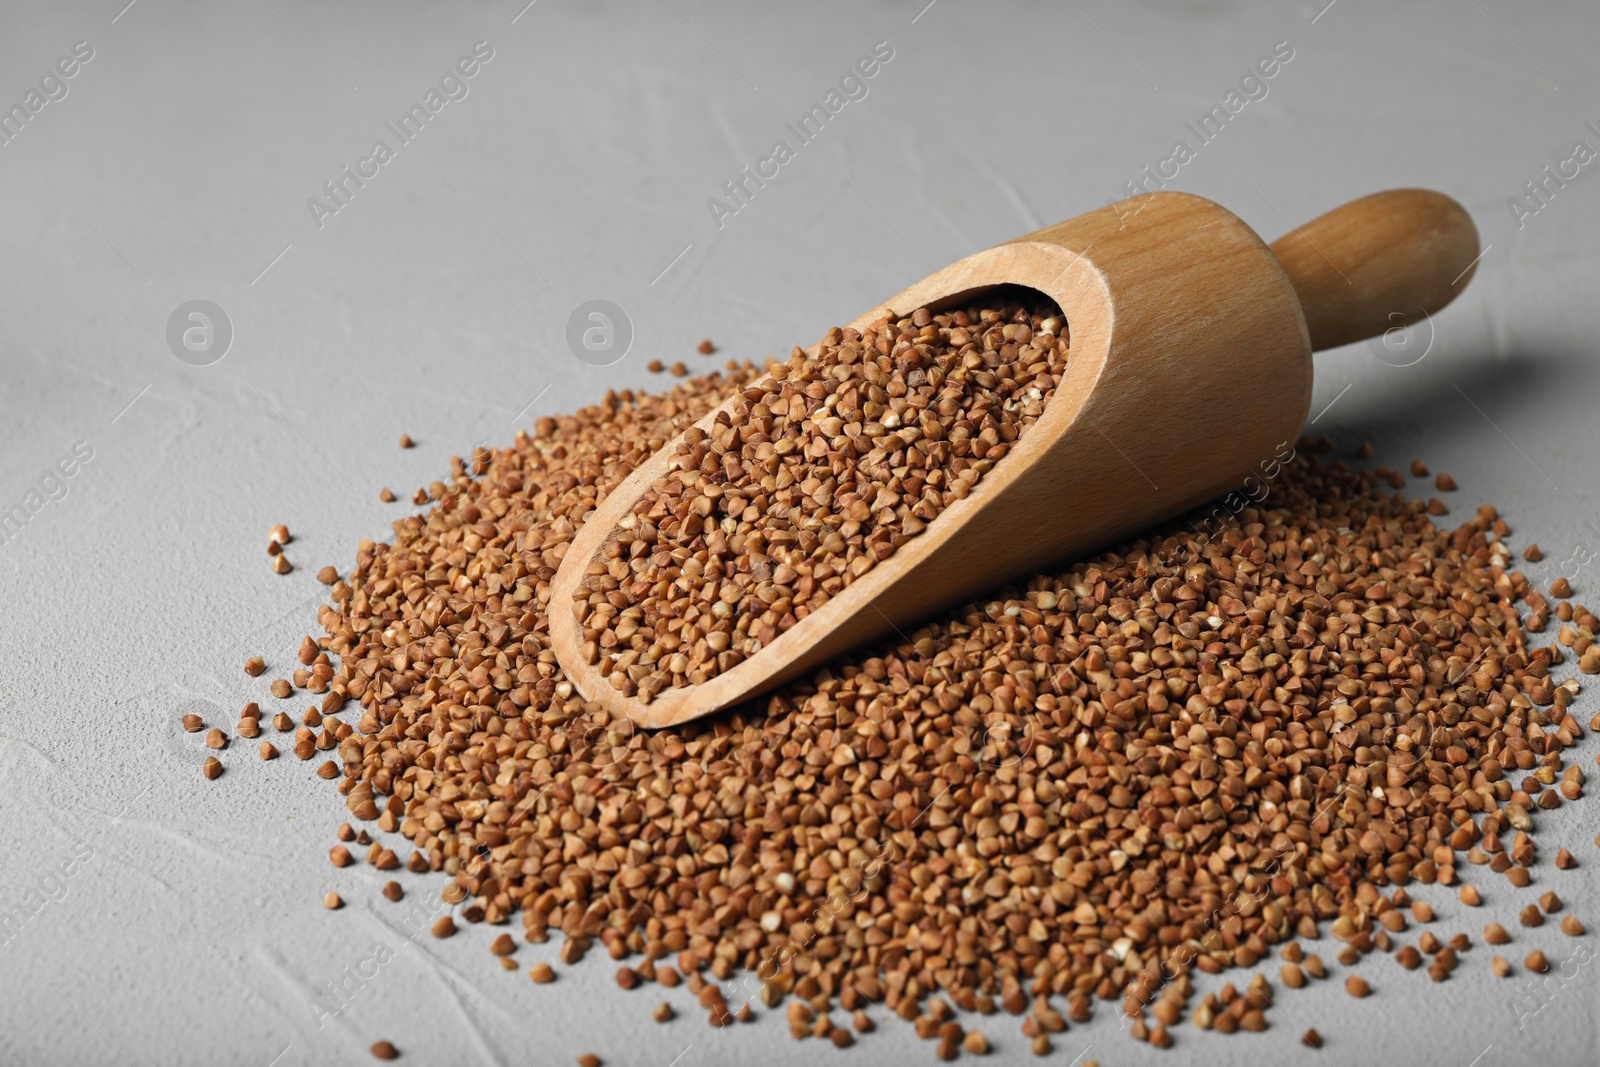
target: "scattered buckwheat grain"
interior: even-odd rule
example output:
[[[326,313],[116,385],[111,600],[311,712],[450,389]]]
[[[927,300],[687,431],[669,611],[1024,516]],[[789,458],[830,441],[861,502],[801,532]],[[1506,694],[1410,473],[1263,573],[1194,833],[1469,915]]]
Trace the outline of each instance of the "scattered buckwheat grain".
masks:
[[[755,368],[685,381],[659,397],[622,391],[570,416],[541,418],[510,447],[457,460],[428,510],[396,520],[390,543],[363,542],[319,613],[323,725],[296,731],[295,755],[337,754],[351,817],[384,821],[414,843],[407,869],[450,873],[446,898],[468,922],[522,921],[529,942],[562,934],[561,959],[576,967],[589,950],[667,988],[684,980],[697,995],[742,972],[762,975],[761,1003],[805,1008],[801,1036],[838,1034],[827,1013],[877,1004],[909,1021],[935,1015],[933,1000],[1011,1013],[1042,1048],[1064,1016],[1086,1022],[1097,999],[1132,1001],[1151,1040],[1190,994],[1190,975],[1251,966],[1291,940],[1334,932],[1353,961],[1377,947],[1396,885],[1458,885],[1465,861],[1526,873],[1543,796],[1581,733],[1567,688],[1551,683],[1552,651],[1529,640],[1518,608],[1563,618],[1507,561],[1507,525],[1491,507],[1444,526],[1376,478],[1306,448],[1281,470],[1269,496],[1201,535],[1177,522],[1068,566],[1026,577],[782,687],[760,703],[650,734],[580,698],[547,641],[548,584],[582,521],[630,472],[732,392],[741,391],[744,415],[693,445],[679,477],[704,469],[713,522],[700,569],[662,525],[699,481],[635,525],[629,549],[603,561],[624,574],[591,608],[639,656],[619,668],[633,683],[695,654],[702,628],[756,643],[793,613],[803,564],[823,597],[842,589],[848,569],[819,578],[816,551],[877,561],[878,531],[912,518],[1003,442],[1001,417],[1036,418],[1047,399],[1003,391],[986,346],[967,337],[976,355],[957,407],[993,376],[995,401],[961,436],[941,421],[942,391],[899,427],[882,422],[914,392],[895,342],[823,375],[803,365],[757,390]],[[765,487],[779,438],[756,428],[829,419],[815,474]],[[1197,1023],[1226,1033],[1266,1026],[1267,989],[1255,986],[1192,1012]],[[924,415],[950,449],[908,483]],[[1213,930],[1216,908],[1247,896],[1262,903]],[[1600,619],[1574,605],[1575,641],[1600,630]],[[637,587],[633,567],[660,568],[666,587]],[[702,1002],[714,1025],[733,1020],[725,1001]],[[1431,973],[1454,966],[1435,936]],[[709,537],[728,541],[712,575]],[[887,478],[895,502],[866,485]]]

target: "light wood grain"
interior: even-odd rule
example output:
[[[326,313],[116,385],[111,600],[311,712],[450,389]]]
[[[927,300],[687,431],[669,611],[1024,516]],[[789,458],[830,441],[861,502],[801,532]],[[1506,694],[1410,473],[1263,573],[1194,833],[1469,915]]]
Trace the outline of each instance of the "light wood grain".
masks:
[[[1342,206],[1288,233],[1272,244],[1271,249],[1290,276],[1304,312],[1313,349],[1319,351],[1363,340],[1419,321],[1448,304],[1470,282],[1479,252],[1479,237],[1470,216],[1454,199],[1424,189],[1397,189],[1376,193]]]
[[[966,497],[945,510],[924,532],[747,660],[701,685],[665,690],[648,704],[620,695],[580,654],[584,636],[572,610],[585,568],[648,486],[664,476],[677,440],[648,460],[599,505],[579,531],[553,581],[550,609],[552,643],[563,669],[584,696],[649,728],[675,724],[741,703],[873,639],[909,632],[932,612],[1053,562],[1090,551],[1238,487],[1246,475],[1297,437],[1307,414],[1312,384],[1312,346],[1297,290],[1319,298],[1330,285],[1297,245],[1288,246],[1288,273],[1252,229],[1222,207],[1193,195],[1162,191],[1117,203],[968,257],[931,275],[850,323],[859,330],[885,313],[958,304],[1002,283],[1031,287],[1055,301],[1070,323],[1071,353],[1063,381],[1036,424]],[[1390,266],[1363,289],[1364,298],[1330,302],[1335,311],[1314,318],[1330,338],[1366,329],[1396,285],[1422,281]],[[1358,252],[1356,217],[1334,227],[1304,226],[1306,248],[1325,233],[1337,256]],[[1448,302],[1450,293],[1430,288],[1428,298]],[[697,425],[710,428],[715,410]]]

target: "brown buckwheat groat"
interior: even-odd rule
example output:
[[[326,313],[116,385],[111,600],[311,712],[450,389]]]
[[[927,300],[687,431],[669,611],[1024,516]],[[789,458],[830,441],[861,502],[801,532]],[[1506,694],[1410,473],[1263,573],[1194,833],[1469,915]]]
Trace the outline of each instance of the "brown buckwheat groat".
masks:
[[[765,382],[742,391],[731,413],[722,413],[709,433],[690,428],[667,476],[656,482],[589,568],[584,622],[586,653],[616,689],[647,701],[663,689],[701,683],[748,658],[925,529],[946,507],[966,496],[1042,414],[1063,374],[1069,353],[1065,322],[1055,309],[1010,305],[878,320],[863,332],[835,328],[813,354],[797,349]]]
[[[548,585],[582,521],[632,470],[734,391],[752,390],[756,371],[684,380],[660,396],[621,391],[573,415],[541,419],[509,447],[457,461],[426,511],[396,520],[390,543],[363,542],[319,615],[330,663],[321,728],[296,731],[295,753],[338,755],[340,799],[357,820],[386,819],[415,846],[407,868],[452,874],[449,902],[467,925],[522,922],[526,942],[559,938],[563,965],[625,967],[640,983],[687,984],[713,1026],[739,1018],[745,986],[764,1007],[784,1009],[799,1036],[833,1035],[854,1012],[882,1007],[957,1049],[952,1010],[1005,1011],[1036,1045],[1107,1004],[1131,1010],[1151,1041],[1181,1018],[1231,1033],[1265,1027],[1273,995],[1262,982],[1193,1005],[1191,974],[1257,966],[1291,941],[1332,933],[1355,962],[1390,937],[1401,886],[1458,886],[1467,860],[1526,871],[1544,812],[1526,790],[1556,781],[1583,728],[1550,678],[1551,648],[1532,643],[1519,621],[1543,597],[1512,564],[1505,523],[1491,507],[1445,523],[1375,478],[1307,450],[1284,466],[1266,498],[1199,532],[1179,521],[1069,565],[1025,577],[719,716],[646,734],[581,698],[548,647]],[[761,620],[781,566],[797,569],[763,533],[766,575],[728,602],[679,573],[689,604]],[[858,460],[883,447],[870,377],[843,403],[861,432],[839,433]],[[789,487],[706,516],[756,533]],[[901,474],[901,499],[844,522],[903,528],[912,491]],[[616,627],[650,594],[619,581],[605,596]],[[1423,975],[1373,962],[1376,989]],[[1574,603],[1570,625],[1587,642],[1600,621]],[[619,554],[625,579],[663,543]],[[1429,975],[1449,973],[1444,944],[1417,938],[1436,951]],[[1313,980],[1333,969],[1310,955],[1298,967]],[[732,452],[688,457],[709,470]]]

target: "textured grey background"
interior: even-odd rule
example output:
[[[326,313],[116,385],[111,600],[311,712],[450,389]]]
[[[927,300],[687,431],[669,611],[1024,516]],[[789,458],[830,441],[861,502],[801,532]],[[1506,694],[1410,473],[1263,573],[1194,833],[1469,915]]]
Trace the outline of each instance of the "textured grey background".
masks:
[[[272,0],[21,5],[0,10],[0,104],[19,100],[80,39],[92,58],[1,152],[0,502],[17,503],[80,440],[94,455],[0,552],[0,914],[24,917],[0,942],[0,1063],[363,1063],[370,1041],[388,1036],[416,1062],[564,1063],[590,1049],[614,1063],[803,1062],[832,1050],[791,1043],[781,1019],[712,1033],[694,1010],[664,1028],[646,1018],[656,993],[619,994],[601,960],[546,988],[493,966],[486,929],[411,943],[403,918],[430,893],[390,906],[365,865],[337,873],[324,858],[343,806],[294,759],[264,767],[246,742],[225,752],[226,776],[203,782],[201,738],[178,731],[178,713],[198,707],[231,729],[241,703],[265,695],[239,668],[256,651],[283,664],[314,620],[317,565],[350,563],[357,539],[382,536],[408,505],[377,502],[382,483],[408,495],[478,441],[508,442],[515,426],[594,401],[607,386],[648,386],[650,357],[707,365],[691,348],[709,333],[729,356],[781,354],[953,258],[1110,201],[1281,40],[1295,56],[1172,184],[1226,203],[1269,237],[1350,197],[1393,185],[1436,186],[1473,210],[1488,248],[1467,295],[1438,319],[1427,359],[1394,368],[1363,345],[1319,357],[1314,429],[1395,466],[1420,455],[1461,482],[1456,508],[1492,501],[1549,553],[1537,576],[1572,575],[1581,599],[1600,589],[1600,474],[1596,470],[1596,180],[1586,171],[1520,221],[1509,202],[1581,140],[1600,147],[1595,6],[1476,0],[1431,3],[981,4],[966,0],[808,5],[770,11],[691,0],[580,4],[515,0],[435,7]],[[1530,983],[1492,979],[1481,944],[1446,986],[1376,957],[1363,969],[1380,994],[1357,1004],[1333,980],[1283,997],[1267,1034],[1229,1039],[1179,1027],[1180,1051],[1164,1055],[1120,1036],[1111,1012],[1064,1035],[1051,1062],[1155,1063],[1269,1060],[1354,1065],[1376,1054],[1426,1064],[1594,1063],[1598,972],[1574,962],[1519,1027]],[[895,53],[857,99],[720,230],[705,204],[880,39]],[[481,39],[495,56],[427,128],[320,229],[305,203]],[[1541,819],[1539,886],[1554,886],[1600,929],[1591,801]],[[566,350],[568,314],[597,297],[625,308],[636,338],[622,362],[595,370]],[[236,331],[231,351],[215,366],[187,367],[166,346],[168,315],[192,298],[218,303]],[[320,1029],[311,997],[385,942],[395,955]],[[850,1057],[919,1065],[932,1047],[885,1026]],[[263,549],[269,525],[293,528],[295,575],[271,575]],[[1478,934],[1488,910],[1464,916],[1450,893],[1423,893],[1438,904],[1442,931]],[[1568,959],[1575,945],[1549,925],[1510,946]],[[1494,916],[1508,923],[1525,896],[1485,878]],[[1011,1021],[986,1026],[1007,1059],[1027,1055]],[[1558,876],[1548,861],[1568,843],[1586,866]],[[1307,1024],[1328,1037],[1321,1057],[1294,1043]],[[330,887],[351,903],[336,915],[319,904]]]

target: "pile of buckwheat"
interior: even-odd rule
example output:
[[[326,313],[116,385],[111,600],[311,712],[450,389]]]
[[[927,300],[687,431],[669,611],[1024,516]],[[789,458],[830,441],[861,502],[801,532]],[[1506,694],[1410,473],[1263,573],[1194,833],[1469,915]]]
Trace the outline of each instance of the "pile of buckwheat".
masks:
[[[811,606],[833,590],[814,563],[836,533],[850,552],[832,577],[869,565],[1035,419],[1060,373],[1066,332],[1012,308],[971,322],[900,320],[869,344],[835,332],[836,363],[791,362],[775,387],[754,391],[754,367],[687,380],[662,396],[623,392],[456,464],[426,513],[397,520],[392,544],[365,543],[319,615],[325,635],[304,642],[293,688],[323,696],[299,727],[295,755],[329,752],[352,816],[413,841],[407,868],[453,874],[446,896],[466,923],[519,921],[531,943],[562,933],[561,963],[573,966],[599,942],[624,989],[687,983],[717,1027],[783,1005],[793,1034],[848,1045],[887,1009],[949,1057],[987,1052],[991,1038],[956,1021],[955,1010],[1014,1014],[1036,1053],[1107,1000],[1135,1038],[1165,1047],[1182,1020],[1223,1032],[1264,1029],[1279,990],[1262,974],[1199,999],[1191,976],[1280,959],[1280,986],[1296,989],[1335,971],[1298,942],[1332,932],[1344,967],[1377,950],[1445,981],[1473,939],[1414,932],[1434,916],[1406,887],[1442,883],[1470,907],[1498,876],[1508,897],[1531,880],[1534,814],[1580,796],[1584,773],[1562,756],[1584,733],[1568,709],[1578,682],[1553,683],[1549,670],[1569,654],[1600,671],[1591,612],[1546,598],[1513,566],[1506,524],[1487,506],[1454,527],[1393,490],[1399,475],[1355,470],[1302,447],[1261,501],[1197,533],[1178,523],[1058,571],[1032,576],[790,684],[759,705],[653,733],[612,717],[573,691],[548,644],[549,581],[586,514],[636,466],[737,389],[749,421],[712,435],[727,479],[719,499],[697,478],[718,468],[701,440],[639,516],[655,525],[660,549],[625,553],[640,583],[682,581],[719,534],[724,575],[750,574],[721,618],[749,621],[740,639],[765,642],[780,569],[812,565]],[[834,484],[833,507],[814,501],[839,450],[902,480],[894,501]],[[926,451],[915,488],[885,439],[913,424],[950,443],[965,420],[968,450]],[[678,644],[689,664],[658,661],[640,689],[719,669]],[[910,376],[950,365],[969,371],[972,390],[920,392]],[[632,606],[672,598],[618,583],[615,646]],[[931,363],[894,363],[908,331],[940,352]],[[402,865],[393,848],[344,827],[381,869]],[[811,388],[831,378],[850,387],[821,415]],[[517,943],[502,933],[490,947],[511,968]],[[926,403],[913,421],[894,402],[917,393]],[[1562,906],[1550,892],[1523,924]],[[780,421],[824,436],[775,436]],[[535,983],[557,974],[543,961],[529,969]],[[1360,997],[1372,987],[1352,973],[1345,988]],[[1554,618],[1558,641],[1532,645]],[[712,498],[711,514],[678,503]]]

